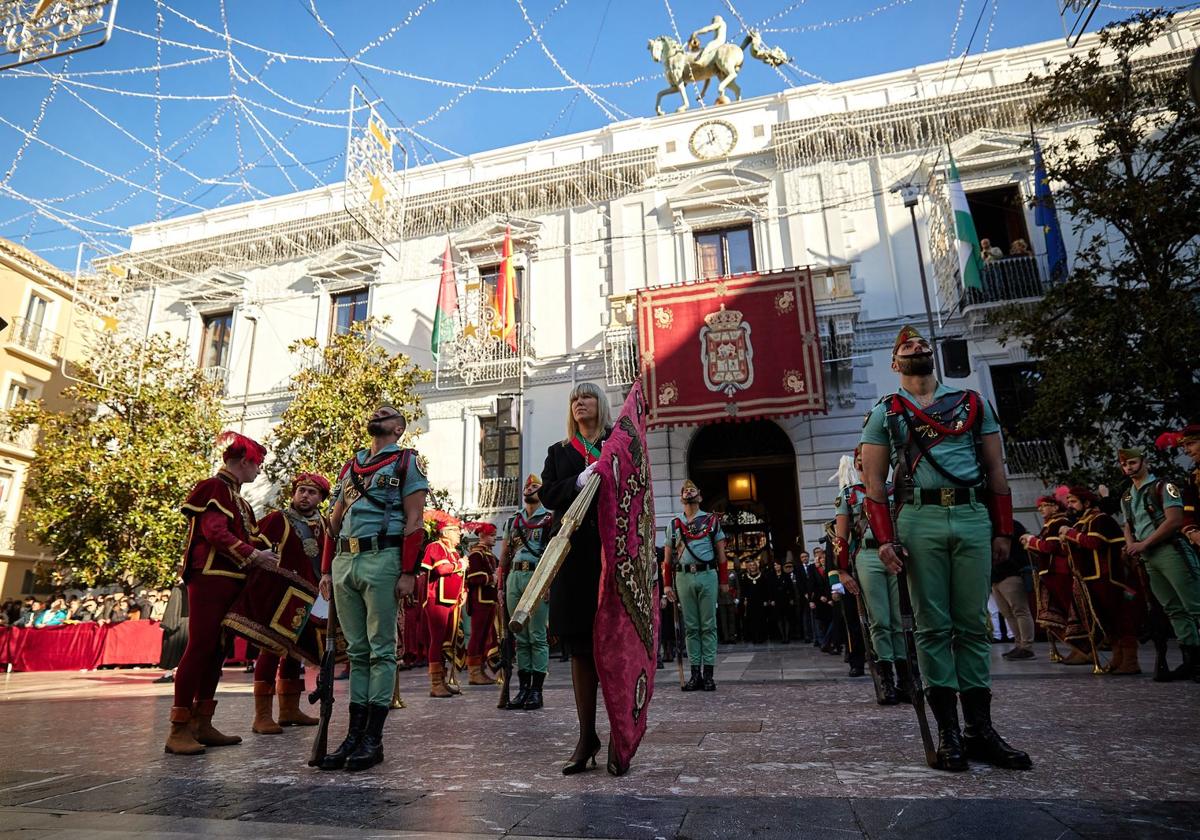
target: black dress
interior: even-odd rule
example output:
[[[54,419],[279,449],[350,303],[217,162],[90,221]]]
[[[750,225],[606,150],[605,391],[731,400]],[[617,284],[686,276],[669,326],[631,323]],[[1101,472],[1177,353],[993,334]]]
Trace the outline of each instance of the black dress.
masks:
[[[550,632],[565,641],[568,650],[591,654],[593,626],[597,609],[601,567],[601,545],[597,519],[598,498],[596,498],[570,540],[571,549],[553,582],[550,595]],[[583,456],[571,445],[558,442],[549,447],[541,476],[543,483],[540,493],[542,504],[556,515],[552,533],[556,535],[560,527],[560,519],[578,495],[575,480],[586,466]],[[606,439],[609,433],[607,429],[601,439]]]

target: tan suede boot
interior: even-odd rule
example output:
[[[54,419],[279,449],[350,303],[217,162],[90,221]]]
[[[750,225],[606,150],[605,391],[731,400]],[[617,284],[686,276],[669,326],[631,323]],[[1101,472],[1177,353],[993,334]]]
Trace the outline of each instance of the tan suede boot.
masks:
[[[444,666],[440,663],[430,663],[429,670],[431,687],[430,692],[430,697],[441,698],[451,698],[453,695],[445,683],[445,671]]]
[[[272,709],[274,693],[274,684],[269,681],[256,681],[253,685],[253,689],[255,708],[255,715],[252,725],[252,731],[257,734],[281,734],[283,730],[279,724],[272,718]]]
[[[1113,667],[1110,673],[1117,675],[1133,675],[1142,673],[1139,660],[1139,647],[1137,638],[1131,636],[1119,639],[1116,646],[1120,653],[1120,660],[1119,665]]]
[[[469,676],[468,685],[479,686],[495,685],[495,681],[487,679],[483,671],[483,656],[469,656],[467,660],[468,672]]]
[[[216,699],[210,699],[197,702],[192,711],[191,732],[196,741],[207,746],[224,746],[240,744],[242,740],[240,736],[229,736],[225,735],[213,727],[212,720],[217,703]]]
[[[190,731],[191,711],[188,707],[172,707],[170,715],[171,729],[165,744],[164,751],[171,754],[188,755],[193,755],[205,752],[205,746],[196,740]]]
[[[1069,665],[1089,665],[1093,664],[1091,658],[1073,645],[1068,645],[1070,653],[1062,659],[1062,664]]]
[[[281,679],[277,681],[276,690],[279,700],[279,725],[284,726],[314,726],[319,723],[319,719],[305,714],[300,708],[300,701],[304,688],[304,682],[300,679]]]

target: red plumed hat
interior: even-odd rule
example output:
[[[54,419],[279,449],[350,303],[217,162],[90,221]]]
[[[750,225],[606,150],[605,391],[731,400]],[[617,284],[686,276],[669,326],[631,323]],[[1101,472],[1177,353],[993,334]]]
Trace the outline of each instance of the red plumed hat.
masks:
[[[292,491],[301,486],[309,486],[315,488],[322,495],[322,499],[326,499],[330,495],[331,489],[330,482],[323,476],[317,473],[312,472],[298,473],[293,480],[292,485]]]
[[[1035,502],[1035,506],[1039,506],[1043,504],[1051,504],[1061,509],[1063,506],[1061,502],[1053,495],[1047,495],[1039,496]]]
[[[245,458],[256,464],[261,465],[267,452],[264,446],[251,438],[230,430],[225,430],[216,438],[216,445],[224,448],[222,455],[224,461]]]
[[[1178,447],[1181,444],[1193,440],[1200,439],[1200,423],[1194,423],[1185,426],[1177,431],[1164,432],[1155,439],[1155,446],[1160,450]]]
[[[1069,488],[1069,495],[1073,496],[1082,501],[1086,501],[1095,506],[1100,505],[1100,498],[1094,491],[1087,487],[1082,485],[1076,485]]]
[[[441,510],[437,509],[427,509],[424,513],[424,518],[425,522],[431,524],[437,533],[448,527],[454,527],[461,528],[462,524],[460,520]]]
[[[495,525],[487,522],[471,521],[463,524],[464,529],[472,532],[480,536],[491,536],[497,534],[497,529]]]

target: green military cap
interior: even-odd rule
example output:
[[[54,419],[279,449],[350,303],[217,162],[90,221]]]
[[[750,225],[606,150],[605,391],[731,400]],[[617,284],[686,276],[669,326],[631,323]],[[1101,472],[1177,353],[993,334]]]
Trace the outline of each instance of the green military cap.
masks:
[[[1145,450],[1141,447],[1129,447],[1118,449],[1118,459],[1131,459],[1135,458],[1142,459],[1145,457]]]
[[[900,347],[907,341],[914,338],[923,338],[918,329],[911,325],[905,325],[899,332],[894,343],[893,350],[893,356],[897,353]]]

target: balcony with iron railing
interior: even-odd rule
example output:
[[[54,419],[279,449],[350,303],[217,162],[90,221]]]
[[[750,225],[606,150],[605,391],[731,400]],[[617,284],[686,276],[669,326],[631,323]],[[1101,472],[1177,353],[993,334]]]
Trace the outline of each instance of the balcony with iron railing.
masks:
[[[464,330],[453,338],[441,344],[436,361],[436,385],[440,388],[469,387],[486,384],[495,384],[518,379],[522,374],[522,365],[536,358],[534,342],[534,326],[522,322],[518,327],[515,349],[506,341],[491,331],[476,327],[470,331]]]
[[[964,311],[971,307],[1006,303],[1043,297],[1051,285],[1044,278],[1035,256],[1029,255],[994,259],[984,265],[982,273],[982,289],[968,289],[963,292],[962,303]]]
[[[1010,476],[1029,476],[1036,475],[1042,470],[1049,468],[1064,472],[1068,466],[1064,447],[1061,442],[1042,439],[1024,440],[1005,440],[1005,452],[1007,469]]]
[[[35,321],[22,317],[15,317],[7,333],[7,343],[10,347],[23,350],[42,358],[53,358],[59,356],[64,336],[47,328],[39,321]]]
[[[478,481],[476,507],[480,512],[494,512],[499,510],[516,508],[521,503],[521,485],[519,477],[507,476],[503,477],[484,478]]]
[[[228,394],[228,390],[231,371],[227,367],[221,366],[210,366],[201,368],[201,373],[208,382],[215,384],[219,387],[220,395],[223,397]]]

